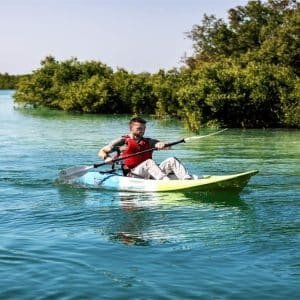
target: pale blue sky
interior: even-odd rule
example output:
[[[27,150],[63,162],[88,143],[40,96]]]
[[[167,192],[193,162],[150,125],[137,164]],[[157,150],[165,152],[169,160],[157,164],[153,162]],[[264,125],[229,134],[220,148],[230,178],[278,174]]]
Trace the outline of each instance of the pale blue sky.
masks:
[[[50,54],[61,60],[76,57],[80,60],[99,60],[114,68],[121,67],[134,72],[156,72],[161,68],[168,69],[181,66],[181,57],[186,53],[190,54],[192,50],[192,42],[186,38],[184,32],[190,31],[194,24],[200,24],[204,13],[213,14],[226,20],[228,9],[240,5],[244,5],[249,1],[243,0],[154,0],[33,0],[0,0],[0,26],[1,30],[0,47],[0,73],[7,72],[13,74],[29,73],[39,67],[41,59]]]

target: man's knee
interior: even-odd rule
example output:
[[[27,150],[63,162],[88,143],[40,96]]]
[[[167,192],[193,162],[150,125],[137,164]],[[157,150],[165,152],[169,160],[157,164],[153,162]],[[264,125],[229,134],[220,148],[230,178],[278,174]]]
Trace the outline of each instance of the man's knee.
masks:
[[[154,160],[152,159],[148,159],[144,161],[143,164],[148,167],[149,167],[155,164]]]
[[[176,157],[170,157],[168,158],[163,162],[167,163],[174,164],[174,163],[179,161],[178,160]]]

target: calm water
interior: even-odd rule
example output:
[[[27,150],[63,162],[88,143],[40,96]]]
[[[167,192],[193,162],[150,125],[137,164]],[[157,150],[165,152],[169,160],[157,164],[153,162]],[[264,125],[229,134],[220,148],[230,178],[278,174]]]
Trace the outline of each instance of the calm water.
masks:
[[[192,195],[176,194],[134,194],[82,189],[56,184],[55,179],[59,170],[66,167],[97,162],[97,150],[109,141],[127,131],[127,117],[81,115],[42,111],[26,112],[13,109],[12,92],[0,91],[0,272],[0,299],[99,299],[103,298],[132,299],[299,299],[300,295],[300,191],[300,132],[295,130],[229,130],[220,135],[187,144],[174,146],[173,150],[156,152],[155,158],[159,161],[171,155],[180,158],[193,173],[204,174],[224,174],[256,169],[260,171],[239,196],[224,194],[213,195],[197,194]],[[148,134],[169,142],[189,136],[179,123],[152,121],[148,125]],[[211,130],[202,130],[200,134],[208,134]]]

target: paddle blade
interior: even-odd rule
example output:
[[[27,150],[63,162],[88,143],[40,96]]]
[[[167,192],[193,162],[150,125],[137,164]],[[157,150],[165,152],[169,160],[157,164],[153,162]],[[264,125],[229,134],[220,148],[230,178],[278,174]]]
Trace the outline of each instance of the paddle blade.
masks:
[[[206,135],[196,136],[189,137],[184,139],[185,142],[189,142],[194,140],[206,138],[211,136],[219,134],[227,130],[229,128],[224,128],[226,129],[223,129],[219,131],[209,134]]]
[[[70,180],[74,178],[82,176],[89,171],[95,167],[93,166],[76,166],[66,169],[62,170],[59,172],[59,176],[60,180]]]

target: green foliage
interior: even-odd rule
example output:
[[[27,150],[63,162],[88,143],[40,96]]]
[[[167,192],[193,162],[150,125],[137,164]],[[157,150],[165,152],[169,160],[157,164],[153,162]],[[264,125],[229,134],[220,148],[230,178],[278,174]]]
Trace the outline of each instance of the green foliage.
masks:
[[[145,74],[133,75],[130,77],[129,88],[129,97],[131,104],[131,112],[134,114],[150,114],[154,113],[155,103],[155,98],[154,98],[152,86],[149,81],[150,77],[150,74],[143,73]]]
[[[22,78],[29,76],[27,75],[11,75],[7,73],[0,73],[0,89],[16,89],[18,81]]]
[[[228,22],[218,19],[214,16],[206,16],[205,14],[201,25],[194,25],[191,31],[187,35],[194,43],[195,54],[191,57],[187,58],[187,62],[190,67],[194,68],[207,61],[216,61],[222,57],[228,57],[241,59],[242,55],[249,54],[252,59],[251,52],[254,52],[256,57],[258,51],[264,60],[271,55],[275,63],[283,61],[285,64],[288,60],[292,65],[297,58],[299,64],[299,26],[300,22],[299,9],[299,4],[291,0],[270,0],[265,3],[258,1],[249,1],[247,5],[230,9],[228,13]],[[281,54],[285,54],[283,58]]]
[[[156,74],[153,75],[151,79],[151,85],[152,83],[154,97],[156,98],[156,107],[155,112],[157,117],[175,116],[179,116],[180,112],[179,111],[179,107],[177,95],[176,96],[177,91],[181,85],[183,77],[181,73],[178,70],[174,69],[167,72],[161,70]]]
[[[58,103],[59,107],[66,111],[75,111],[89,113],[109,113],[109,108],[114,109],[114,103],[110,103],[111,95],[112,92],[110,86],[110,82],[106,79],[102,79],[97,75],[91,76],[91,78],[73,82],[66,86],[66,88],[62,91],[61,96],[63,100]]]
[[[290,0],[270,0],[265,3],[258,1],[249,1],[245,7],[240,6],[229,10],[229,23],[211,16],[205,16],[201,25],[195,25],[188,35],[194,42],[194,54],[186,59],[187,64],[194,74],[198,74],[198,80],[193,86],[191,95],[186,94],[185,112],[185,119],[194,120],[191,129],[197,129],[195,115],[198,110],[198,127],[207,120],[216,120],[221,124],[228,126],[237,127],[299,126],[300,122],[299,113],[299,84],[300,50],[299,36],[300,28],[300,11],[299,4]],[[205,104],[210,108],[204,112]]]
[[[265,2],[259,1],[250,1],[245,5],[230,9],[227,22],[205,14],[201,25],[194,25],[188,36],[194,42],[194,54],[186,59],[186,67],[167,71],[161,70],[155,74],[144,73],[136,74],[120,69],[114,71],[103,63],[94,61],[80,62],[75,58],[60,62],[50,55],[41,62],[41,67],[28,76],[19,79],[15,96],[16,101],[34,104],[67,111],[75,111],[89,113],[155,114],[158,118],[171,117],[181,118],[191,130],[196,131],[202,126],[255,127],[300,127],[300,85],[299,81],[300,47],[299,41],[300,23],[300,5],[293,0],[269,0]]]
[[[56,61],[54,57],[48,55],[41,63],[41,68],[33,72],[31,77],[20,80],[15,96],[16,102],[24,102],[69,111],[89,112],[93,113],[98,112],[108,112],[106,104],[110,102],[106,99],[110,97],[110,84],[109,79],[113,73],[112,69],[99,62],[93,61],[82,63],[75,58],[61,62]]]

